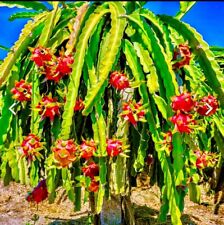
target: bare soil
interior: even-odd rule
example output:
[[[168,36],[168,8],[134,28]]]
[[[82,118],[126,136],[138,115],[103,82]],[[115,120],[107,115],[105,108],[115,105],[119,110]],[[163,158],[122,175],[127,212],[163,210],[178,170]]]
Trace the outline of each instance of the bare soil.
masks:
[[[31,190],[29,187],[13,182],[6,186],[0,181],[0,225],[57,225],[64,224],[87,225],[88,223],[88,214],[90,213],[88,203],[83,205],[82,211],[78,212],[74,212],[72,203],[67,199],[60,201],[58,196],[54,204],[49,204],[47,200],[39,204],[37,209],[36,204],[30,204],[25,199],[27,192]],[[131,200],[133,204],[134,213],[137,225],[160,224],[157,221],[160,206],[159,195],[159,189],[154,186],[150,188],[136,188],[132,190]],[[199,205],[192,202],[186,197],[185,207],[182,219],[183,224],[190,225],[200,224],[201,225],[224,225],[224,206],[222,205],[219,211],[219,215],[213,215],[213,200],[212,196],[202,195],[202,202],[207,203]],[[118,225],[118,224],[114,215],[110,215],[109,222],[104,222],[105,225]],[[171,224],[169,215],[168,220],[165,224]],[[106,210],[110,210],[112,206],[109,206]],[[62,190],[59,190],[59,197]]]

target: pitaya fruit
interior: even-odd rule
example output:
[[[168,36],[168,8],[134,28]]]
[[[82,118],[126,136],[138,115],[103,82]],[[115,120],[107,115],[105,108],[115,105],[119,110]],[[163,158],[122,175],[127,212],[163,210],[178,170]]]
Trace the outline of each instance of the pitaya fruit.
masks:
[[[72,139],[68,140],[59,140],[61,139],[57,140],[53,148],[52,147],[53,154],[54,152],[54,157],[61,167],[67,167],[73,162],[77,159],[76,153],[77,151],[77,147],[73,140]]]
[[[107,147],[106,149],[108,156],[113,157],[117,156],[118,155],[123,151],[122,148],[122,144],[121,140],[115,139],[108,139],[107,142]]]
[[[176,49],[175,47],[174,53],[173,60],[176,61],[173,65],[173,69],[179,69],[185,66],[185,65],[189,65],[190,64],[191,56],[191,52],[189,46],[186,44],[180,44]]]
[[[39,113],[42,117],[42,119],[47,118],[47,117],[50,118],[50,121],[53,121],[55,116],[58,115],[58,116],[60,115],[60,111],[59,110],[61,105],[57,100],[56,98],[52,98],[49,94],[49,96],[44,96],[37,106],[36,107],[39,111]]]
[[[58,73],[62,75],[63,76],[71,73],[72,72],[72,68],[71,67],[74,62],[74,58],[70,55],[66,56],[61,56],[57,58],[57,65],[55,70],[56,74]]]
[[[82,170],[83,174],[87,177],[91,177],[89,178],[94,179],[94,176],[98,176],[99,174],[99,167],[95,162],[91,162],[89,163],[83,167],[82,166]]]
[[[16,81],[15,84],[14,88],[11,89],[11,93],[14,95],[11,97],[17,100],[22,102],[23,101],[31,101],[32,89],[32,85],[30,83],[26,83],[25,80],[19,80],[21,81]]]
[[[43,143],[41,142],[39,137],[33,134],[30,134],[24,138],[22,142],[21,147],[20,146],[19,150],[23,155],[25,157],[29,160],[31,160],[31,161],[35,159],[35,157],[41,157],[41,154],[38,152],[43,149]]]
[[[195,104],[194,100],[192,98],[190,93],[186,92],[184,93],[183,93],[178,96],[176,96],[172,98],[172,102],[171,105],[173,110],[175,111],[179,110],[183,112],[189,112],[194,108]]]
[[[192,120],[192,115],[190,114],[185,114],[181,112],[179,112],[176,114],[170,119],[173,124],[175,125],[175,129],[181,133],[191,133],[192,130],[189,125],[197,124],[196,123],[196,122],[193,118]]]
[[[125,102],[123,103],[121,116],[126,120],[130,122],[132,125],[137,126],[137,122],[140,121],[145,122],[145,118],[144,120],[145,114],[145,110],[144,110],[141,102],[136,103],[135,101],[128,101],[130,102]]]
[[[38,184],[32,191],[33,192],[28,193],[27,197],[26,198],[27,201],[30,202],[36,202],[37,204],[41,202],[47,198],[48,196],[48,192],[45,178],[44,180],[41,180]]]
[[[93,155],[96,150],[96,145],[93,139],[92,139],[88,141],[87,140],[83,140],[80,146],[79,146],[81,153],[81,158],[83,158],[87,160],[89,160]]]
[[[96,181],[94,178],[93,181],[92,179],[88,189],[90,192],[97,192],[99,188],[99,181]]]
[[[49,48],[45,48],[40,46],[36,48],[29,48],[32,54],[31,59],[38,67],[42,67],[43,66],[48,62],[52,60],[52,55]]]
[[[84,108],[84,104],[82,99],[80,98],[76,100],[76,103],[74,107],[74,111],[80,111]]]
[[[115,71],[110,74],[110,78],[109,82],[115,89],[119,90],[123,90],[123,89],[131,87],[130,86],[130,84],[128,79],[126,75],[126,74],[116,71]]]
[[[207,95],[209,96],[204,96],[200,101],[196,103],[196,108],[198,113],[203,116],[210,116],[216,113],[217,110],[219,106],[218,102],[216,98],[217,97],[215,97],[211,95]]]

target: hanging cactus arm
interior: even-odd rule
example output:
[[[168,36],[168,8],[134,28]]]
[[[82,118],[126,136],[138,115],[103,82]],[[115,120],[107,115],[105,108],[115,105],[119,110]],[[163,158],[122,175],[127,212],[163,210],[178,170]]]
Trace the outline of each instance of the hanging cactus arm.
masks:
[[[159,40],[156,36],[154,31],[150,28],[148,24],[144,23],[143,22],[140,17],[140,16],[134,13],[131,15],[125,16],[138,27],[143,31],[139,34],[142,36],[142,39],[147,47],[149,51],[152,51],[152,57],[156,67],[160,71],[160,75],[163,80],[165,88],[166,88],[166,96],[169,103],[170,103],[171,99],[171,97],[177,94],[178,94],[178,84],[176,80],[175,74],[172,69],[169,61],[165,53],[163,48],[159,42]]]
[[[104,15],[108,13],[109,12],[108,8],[107,10],[103,4],[102,6],[97,8],[93,14],[89,17],[85,24],[83,29],[82,30],[77,44],[76,51],[74,58],[74,63],[72,69],[72,73],[70,76],[70,81],[68,87],[68,92],[66,102],[64,107],[64,111],[62,117],[63,118],[62,125],[61,134],[60,134],[63,139],[68,139],[70,133],[70,129],[72,122],[72,117],[74,112],[73,108],[78,94],[78,90],[80,82],[80,78],[82,73],[82,67],[83,67],[86,49],[88,45],[88,41],[94,29]]]
[[[180,9],[178,13],[176,14],[175,18],[179,20],[182,19],[182,18],[193,6],[196,2],[197,1],[188,1],[190,2],[184,1],[180,1]]]
[[[124,14],[125,12],[124,8],[122,7],[121,3],[117,2],[110,2],[109,4],[111,13],[111,17],[112,21],[111,20],[110,41],[110,47],[104,55],[104,59],[100,65],[99,70],[99,80],[88,92],[84,102],[85,106],[84,110],[83,111],[83,115],[88,115],[92,110],[92,108],[96,101],[98,93],[102,96],[103,91],[102,87],[106,80],[115,60],[115,59],[120,47],[123,34],[126,25],[126,21],[124,18],[120,18],[120,15]]]
[[[167,28],[166,27],[160,19],[153,13],[150,10],[142,8],[142,9],[139,10],[140,15],[151,22],[154,27],[157,28],[158,31],[160,36],[160,41],[163,43],[161,43],[164,47],[165,52],[169,61],[172,60],[173,56],[172,48],[172,44],[170,39],[170,35]],[[155,32],[155,29],[154,30]]]
[[[60,9],[58,7],[58,3],[56,3],[54,9],[50,12],[48,14],[46,18],[46,22],[40,37],[38,41],[38,46],[47,46],[49,40],[52,33],[52,31],[57,22],[60,17],[60,13],[61,13]]]

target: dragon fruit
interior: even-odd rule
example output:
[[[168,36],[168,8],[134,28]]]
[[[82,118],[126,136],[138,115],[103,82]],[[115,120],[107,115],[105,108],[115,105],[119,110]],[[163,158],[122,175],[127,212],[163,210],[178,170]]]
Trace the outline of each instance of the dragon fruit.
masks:
[[[63,76],[71,73],[72,72],[72,68],[71,67],[74,62],[74,58],[70,55],[66,56],[61,56],[57,58],[57,66],[55,70],[55,72],[61,74]]]
[[[22,102],[25,101],[31,101],[32,89],[32,85],[30,83],[26,83],[25,80],[19,80],[21,81],[16,81],[15,84],[14,88],[11,89],[11,93],[14,95],[11,97],[17,100]]]
[[[216,98],[217,97],[215,97],[211,95],[207,95],[209,96],[204,96],[200,101],[196,103],[196,109],[199,114],[203,116],[210,116],[216,113],[217,110],[219,106],[218,102]]]
[[[96,181],[94,178],[93,181],[92,179],[88,189],[90,192],[97,192],[99,188],[99,181]]]
[[[172,67],[174,68],[172,69],[179,69],[185,66],[185,65],[189,65],[190,64],[191,56],[191,52],[189,46],[186,44],[181,44],[176,48],[175,48],[174,52],[173,59],[175,62]]]
[[[183,112],[189,112],[194,108],[195,104],[194,100],[192,98],[190,93],[186,92],[187,93],[183,93],[178,96],[176,96],[172,98],[172,102],[171,105],[173,110],[175,111],[179,110]]]
[[[83,174],[87,177],[90,177],[92,181],[94,178],[94,176],[98,176],[99,174],[99,167],[95,162],[91,162],[89,163],[83,167],[82,166],[82,170]]]
[[[126,120],[130,122],[132,125],[137,126],[137,122],[140,121],[145,122],[145,118],[144,120],[145,114],[145,110],[144,110],[141,102],[135,103],[137,102],[133,101],[130,100],[129,102],[125,102],[123,103],[121,117],[122,117]]]
[[[38,67],[42,67],[43,66],[48,62],[52,60],[52,55],[49,48],[45,48],[40,46],[36,48],[29,48],[32,54],[31,59]]]
[[[77,159],[76,152],[77,154],[77,147],[73,140],[72,139],[68,140],[59,140],[61,139],[57,140],[53,148],[52,147],[53,154],[54,152],[54,157],[61,167],[67,167],[73,162]]]
[[[116,71],[115,71],[110,74],[110,78],[109,82],[114,88],[118,90],[122,90],[126,88],[129,88],[130,86],[129,80],[128,80],[127,76],[123,73]]]
[[[48,192],[45,178],[44,180],[41,180],[38,184],[32,191],[33,192],[28,193],[27,197],[26,198],[27,201],[30,202],[36,202],[37,204],[41,202],[47,198],[48,196]]]
[[[107,147],[106,149],[108,156],[113,157],[117,156],[118,155],[123,151],[122,148],[122,144],[121,140],[115,139],[108,139],[107,142]]]
[[[35,159],[37,157],[41,157],[41,154],[38,152],[43,149],[43,143],[41,142],[39,137],[33,134],[30,134],[24,138],[22,142],[21,147],[20,146],[19,150],[23,155],[25,157],[29,160],[31,161]]]
[[[84,104],[82,99],[80,98],[76,100],[76,103],[74,107],[74,111],[80,111],[84,108]]]
[[[173,116],[170,120],[175,126],[175,129],[181,133],[191,133],[192,129],[191,130],[190,125],[196,124],[196,122],[193,118],[192,120],[192,115],[190,114],[185,114],[181,112],[179,112]]]
[[[92,140],[86,141],[88,140],[83,140],[80,146],[79,146],[81,153],[81,158],[83,158],[87,160],[89,160],[93,155],[96,150],[96,146],[94,140],[90,139]]]
[[[57,100],[56,98],[52,98],[49,94],[49,96],[44,96],[37,106],[36,107],[39,111],[39,113],[42,117],[42,119],[47,118],[47,117],[50,118],[50,121],[53,121],[55,116],[58,115],[58,116],[60,115],[60,111],[59,110],[61,105]]]

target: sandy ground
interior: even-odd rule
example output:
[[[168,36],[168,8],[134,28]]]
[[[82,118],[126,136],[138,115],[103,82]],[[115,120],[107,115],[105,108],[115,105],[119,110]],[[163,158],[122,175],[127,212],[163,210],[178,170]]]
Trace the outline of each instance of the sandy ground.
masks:
[[[80,212],[73,212],[73,204],[67,199],[59,203],[57,198],[55,203],[51,204],[46,200],[38,205],[38,210],[35,204],[28,203],[25,199],[27,193],[30,189],[18,183],[12,182],[7,186],[3,186],[3,184],[0,180],[0,225],[47,225],[74,224],[87,225],[89,209],[88,204],[85,204]],[[159,224],[156,221],[160,206],[159,199],[159,191],[157,187],[152,187],[150,188],[136,188],[132,193],[131,199],[135,210],[135,217],[137,225]],[[188,196],[186,199],[184,212],[182,218],[183,224],[190,225],[200,224],[201,225],[224,225],[224,206],[222,205],[219,211],[219,215],[215,215],[211,212],[213,211],[212,196],[203,195],[201,200],[209,205],[198,205],[189,201]],[[103,224],[112,225],[118,225],[119,223],[114,222],[115,220],[110,219]],[[168,220],[165,224],[171,224],[169,216]],[[36,216],[37,221],[34,222]],[[112,215],[111,218],[115,218]]]

